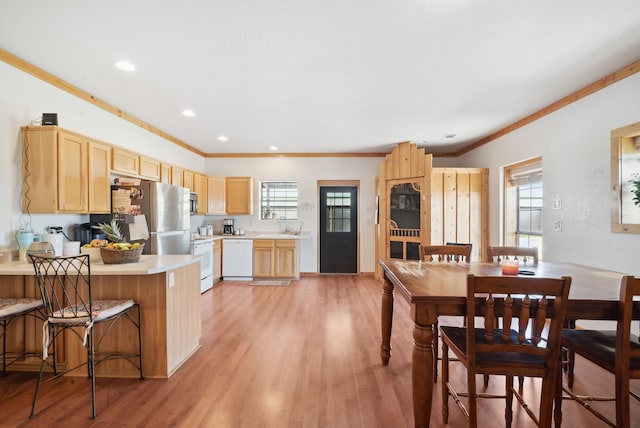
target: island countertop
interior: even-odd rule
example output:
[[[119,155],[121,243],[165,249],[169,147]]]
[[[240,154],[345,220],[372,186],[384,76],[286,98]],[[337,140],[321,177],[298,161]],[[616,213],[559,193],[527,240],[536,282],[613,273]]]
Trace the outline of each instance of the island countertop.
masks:
[[[140,260],[134,263],[112,264],[105,264],[101,261],[91,262],[91,275],[149,275],[166,272],[175,269],[194,263],[199,262],[201,256],[195,255],[141,255]],[[36,275],[33,266],[30,262],[22,261],[13,261],[6,263],[0,263],[0,275]]]

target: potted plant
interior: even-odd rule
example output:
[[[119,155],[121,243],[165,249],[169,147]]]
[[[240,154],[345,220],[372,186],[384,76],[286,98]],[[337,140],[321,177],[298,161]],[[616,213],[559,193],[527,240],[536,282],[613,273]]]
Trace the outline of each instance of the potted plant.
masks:
[[[635,179],[629,181],[633,184],[634,188],[634,189],[630,191],[634,194],[633,200],[635,205],[640,206],[640,178],[636,175]]]

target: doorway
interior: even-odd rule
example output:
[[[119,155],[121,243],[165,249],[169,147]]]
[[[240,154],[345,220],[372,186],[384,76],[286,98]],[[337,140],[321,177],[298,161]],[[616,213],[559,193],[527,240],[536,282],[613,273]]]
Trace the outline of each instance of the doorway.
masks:
[[[331,182],[331,185],[319,183],[320,212],[319,219],[320,273],[349,273],[358,274],[358,268],[358,182],[335,182]]]

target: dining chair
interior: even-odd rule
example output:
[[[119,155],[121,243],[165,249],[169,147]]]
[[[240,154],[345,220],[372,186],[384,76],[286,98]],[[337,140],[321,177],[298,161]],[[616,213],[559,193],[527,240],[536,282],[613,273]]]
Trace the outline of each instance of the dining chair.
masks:
[[[467,281],[466,327],[440,326],[443,351],[442,369],[442,410],[443,422],[447,424],[449,415],[448,400],[451,395],[467,418],[471,427],[477,427],[477,398],[506,398],[505,419],[507,428],[511,426],[513,417],[512,404],[514,397],[536,424],[541,427],[551,427],[553,406],[560,375],[560,342],[571,278],[539,278],[508,276],[477,276],[470,274]],[[520,376],[538,377],[542,379],[537,416],[513,385],[513,377]],[[505,376],[505,395],[478,394],[476,387],[476,374],[484,374]],[[467,392],[457,392],[449,377],[449,350],[467,368]],[[483,326],[476,327],[476,317],[485,322]],[[467,406],[459,398],[467,396]],[[495,320],[500,318],[502,327]]]
[[[428,246],[422,245],[420,247],[420,259],[424,261],[441,261],[464,262],[469,262],[471,253],[471,244],[465,245],[457,244],[455,245],[432,245]]]
[[[624,276],[621,281],[621,286],[619,296],[619,310],[616,330],[563,329],[561,345],[568,350],[569,357],[567,373],[568,387],[561,386],[563,390],[574,400],[610,426],[631,427],[630,410],[630,395],[639,400],[639,396],[630,391],[630,379],[640,379],[640,338],[631,332],[633,320],[637,321],[640,314],[640,310],[638,302],[634,305],[634,296],[640,296],[640,278],[629,276]],[[575,354],[579,355],[614,375],[615,383],[615,397],[607,397],[590,395],[580,395],[573,392]],[[589,401],[615,401],[615,423],[608,418],[602,413],[590,406]]]
[[[420,260],[431,262],[451,262],[455,263],[462,262],[469,262],[471,254],[471,244],[447,243],[447,245],[442,245],[420,246]],[[438,361],[442,359],[439,355],[439,337],[438,320],[434,325],[433,356],[433,367],[434,383],[437,383],[438,367]]]
[[[69,257],[42,257],[30,255],[46,314],[46,318],[43,329],[43,348],[42,361],[34,395],[30,417],[34,418],[38,393],[41,385],[79,368],[86,367],[91,383],[92,418],[96,418],[95,387],[95,366],[104,361],[119,358],[126,360],[138,370],[140,379],[143,379],[140,319],[140,309],[138,304],[132,300],[94,300],[92,296],[91,279],[91,271],[89,255],[85,254]],[[87,350],[87,361],[73,367],[67,367],[65,371],[54,372],[52,376],[43,379],[43,367],[49,357],[56,361],[55,346],[56,339],[62,332],[67,332],[65,342],[72,335],[80,339]],[[114,332],[113,328],[121,319],[128,320],[137,331],[137,351],[124,353],[112,351],[100,353],[96,351],[107,334]],[[53,348],[53,354],[49,355],[49,347]],[[104,324],[104,328],[97,329],[99,324]]]
[[[7,375],[7,367],[30,353],[23,351],[11,352],[7,350],[7,330],[11,324],[20,319],[24,319],[28,316],[43,319],[43,315],[41,311],[43,307],[43,303],[41,299],[26,298],[19,297],[15,298],[0,298],[0,326],[2,330],[3,353],[2,354],[2,370],[3,376]],[[11,361],[7,363],[8,357]]]
[[[504,246],[488,246],[488,257],[490,262],[496,262],[500,263],[503,259],[517,259],[525,265],[536,266],[538,263],[538,247],[526,247]]]

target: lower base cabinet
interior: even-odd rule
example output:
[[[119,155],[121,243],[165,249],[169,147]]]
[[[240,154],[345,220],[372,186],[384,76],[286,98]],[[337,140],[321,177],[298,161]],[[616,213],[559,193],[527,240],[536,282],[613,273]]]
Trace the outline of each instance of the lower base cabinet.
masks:
[[[294,239],[273,240],[266,239],[262,240],[254,240],[253,245],[253,277],[260,278],[299,278],[298,259],[298,241]]]

